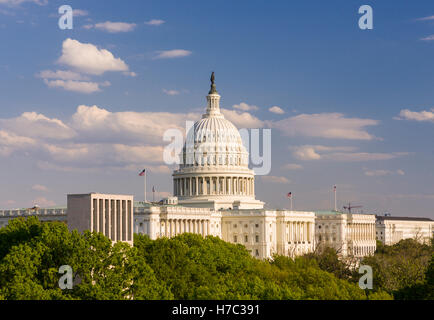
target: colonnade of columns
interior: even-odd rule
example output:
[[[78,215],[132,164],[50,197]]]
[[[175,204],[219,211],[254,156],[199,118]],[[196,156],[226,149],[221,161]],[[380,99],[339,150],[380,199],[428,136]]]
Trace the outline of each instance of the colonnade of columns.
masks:
[[[310,222],[304,222],[290,221],[286,223],[286,241],[290,243],[312,242],[314,238],[314,223]]]
[[[90,226],[91,231],[100,232],[111,239],[113,241],[132,241],[133,215],[133,205],[131,200],[121,200],[100,198],[102,199],[93,199],[92,203],[91,220],[90,218],[91,228]]]
[[[255,191],[254,188],[254,177],[222,176],[196,176],[196,177],[174,178],[174,196],[188,196],[211,195],[241,195],[254,196]]]
[[[165,219],[160,221],[160,235],[164,237],[173,237],[180,234],[185,233],[192,233],[199,234],[205,237],[205,236],[210,235],[210,221],[203,219]]]
[[[376,239],[376,229],[375,224],[361,223],[351,223],[348,228],[349,232],[350,239],[356,241],[371,240]]]

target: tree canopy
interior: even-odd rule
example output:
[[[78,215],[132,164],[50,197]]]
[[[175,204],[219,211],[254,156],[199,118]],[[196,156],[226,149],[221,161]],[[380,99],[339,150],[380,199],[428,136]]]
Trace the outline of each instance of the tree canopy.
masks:
[[[404,299],[415,291],[432,292],[434,267],[431,247],[418,247],[411,243],[405,243],[393,248],[379,248],[375,256],[366,258],[363,263],[371,264],[374,270],[374,281],[379,285],[375,291],[360,290],[354,271],[349,270],[335,252],[329,250],[293,259],[279,255],[269,260],[259,260],[251,256],[244,246],[228,243],[216,237],[209,236],[204,238],[198,235],[186,233],[170,239],[164,238],[153,240],[143,235],[134,235],[134,247],[122,242],[115,243],[99,233],[69,231],[65,224],[58,222],[40,222],[35,216],[25,220],[21,218],[11,221],[8,226],[0,230],[0,299],[77,299],[100,300],[137,299],[275,299],[325,299],[329,300],[348,299],[392,299],[391,293]],[[68,265],[72,267],[74,284],[72,289],[59,289],[59,280],[62,275],[58,272],[61,265]],[[403,255],[404,249],[407,264],[401,266],[389,256]],[[416,250],[413,254],[406,251]],[[400,272],[409,273],[404,276]]]

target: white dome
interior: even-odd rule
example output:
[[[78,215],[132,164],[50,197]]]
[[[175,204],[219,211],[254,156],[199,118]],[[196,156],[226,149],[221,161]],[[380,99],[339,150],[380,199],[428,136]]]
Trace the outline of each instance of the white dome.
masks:
[[[183,165],[180,167],[203,166],[229,166],[248,167],[248,154],[246,149],[243,144],[240,134],[237,128],[221,114],[215,114],[211,115],[205,114],[201,120],[195,123],[188,133],[185,145],[183,151]]]
[[[248,168],[249,155],[244,145],[240,134],[237,128],[221,114],[219,106],[220,96],[217,92],[212,74],[211,81],[211,89],[207,97],[207,109],[201,120],[197,121],[187,134],[186,141],[181,156],[179,169],[173,172],[174,188],[173,194],[177,197],[182,205],[197,206],[209,206],[215,209],[239,207],[250,208],[263,208],[263,202],[256,200],[254,194],[254,171]]]

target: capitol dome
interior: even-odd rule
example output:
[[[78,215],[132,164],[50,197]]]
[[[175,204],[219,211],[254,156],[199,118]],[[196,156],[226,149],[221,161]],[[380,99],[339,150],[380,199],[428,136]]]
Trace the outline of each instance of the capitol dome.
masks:
[[[220,111],[220,97],[215,86],[213,73],[211,77],[211,89],[207,97],[207,108],[201,119],[195,123],[187,133],[186,142],[183,149],[179,169],[174,171],[174,193],[183,205],[194,204],[214,203],[219,202],[221,208],[234,208],[234,202],[245,200],[262,203],[254,199],[254,172],[248,168],[249,160],[249,155],[244,145],[239,131]]]

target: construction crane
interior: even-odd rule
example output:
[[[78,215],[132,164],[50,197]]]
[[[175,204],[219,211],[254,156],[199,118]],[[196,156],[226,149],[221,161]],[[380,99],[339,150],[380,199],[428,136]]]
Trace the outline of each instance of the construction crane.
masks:
[[[349,206],[344,206],[343,209],[348,210],[349,213],[351,213],[351,209],[357,208],[361,208],[364,206],[352,206],[350,202],[348,205]]]

